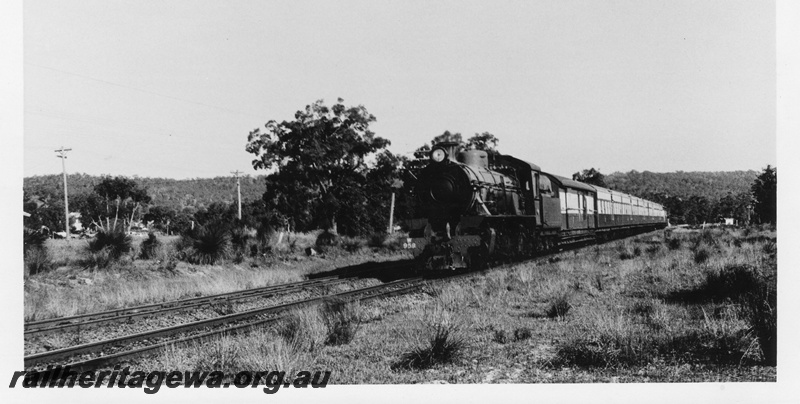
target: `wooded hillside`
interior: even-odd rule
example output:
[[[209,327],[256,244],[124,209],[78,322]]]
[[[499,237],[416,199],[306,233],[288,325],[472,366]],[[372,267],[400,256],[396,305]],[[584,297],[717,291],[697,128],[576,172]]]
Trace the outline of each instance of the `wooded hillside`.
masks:
[[[186,207],[204,208],[214,202],[231,203],[236,202],[236,179],[232,177],[198,178],[181,180],[162,178],[132,177],[140,186],[146,189],[148,194],[152,199],[152,204],[181,210]],[[63,180],[61,175],[31,176],[24,178],[23,188],[26,194],[44,201],[63,199]],[[94,186],[100,182],[103,177],[77,173],[68,175],[68,190],[70,196],[75,196],[92,193]],[[264,176],[246,176],[241,178],[241,189],[243,203],[261,199],[266,189]]]
[[[746,171],[714,172],[679,172],[661,173],[631,171],[626,173],[616,172],[605,176],[605,183],[609,188],[649,199],[654,195],[665,195],[687,199],[693,196],[704,197],[711,201],[721,199],[730,193],[734,195],[750,192],[750,188],[759,173],[752,170]]]

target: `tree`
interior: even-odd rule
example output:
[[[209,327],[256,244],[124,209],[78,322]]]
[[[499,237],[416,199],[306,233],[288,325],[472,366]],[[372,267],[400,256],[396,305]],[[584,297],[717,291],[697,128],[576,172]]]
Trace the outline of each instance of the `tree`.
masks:
[[[777,168],[768,165],[752,184],[751,191],[754,201],[754,212],[761,223],[768,223],[777,224]]]
[[[735,196],[733,193],[729,193],[723,197],[714,205],[715,217],[716,220],[721,221],[726,218],[733,218],[740,223],[745,223],[747,220],[747,208],[752,204],[751,195],[748,193],[741,193]]]
[[[147,195],[147,191],[139,186],[136,181],[122,176],[111,177],[106,175],[94,188],[94,192],[101,197],[102,197],[105,203],[105,217],[107,226],[111,226],[110,220],[111,214],[110,206],[113,202],[114,208],[114,223],[113,227],[116,227],[119,216],[121,212],[123,216],[123,222],[127,222],[127,231],[130,231],[136,213],[142,205],[150,202],[151,198]],[[91,220],[102,223],[102,214],[97,214],[97,217],[90,216]]]
[[[143,216],[143,220],[147,223],[152,222],[152,226],[162,231],[167,234],[170,234],[170,227],[173,226],[177,219],[178,213],[174,208],[160,205],[157,205],[148,207],[147,211]]]
[[[684,218],[688,224],[700,224],[715,221],[711,217],[711,207],[707,198],[703,196],[696,196],[696,195],[689,198],[684,204],[685,209],[684,214]]]
[[[368,170],[367,157],[389,145],[390,141],[374,135],[368,125],[376,120],[363,106],[345,108],[342,98],[337,103],[329,108],[320,100],[295,113],[295,120],[278,123],[275,119],[267,122],[264,130],[257,128],[249,133],[246,150],[258,157],[252,161],[254,169],[277,170],[267,177],[267,189],[264,200],[305,228],[322,227],[337,230],[337,218],[350,204],[354,195],[364,196],[363,184],[365,174]]]
[[[410,192],[407,192],[406,185],[407,178],[405,176],[408,158],[400,155],[395,155],[387,150],[377,155],[374,167],[367,173],[366,184],[368,188],[367,197],[369,201],[368,207],[365,211],[363,216],[373,230],[382,231],[387,228],[392,193],[395,193],[395,204],[394,215],[396,224],[410,217],[408,208],[411,198]]]
[[[64,207],[63,200],[54,199],[50,202],[40,203],[27,198],[23,205],[26,212],[32,215],[24,220],[24,225],[29,228],[35,230],[39,230],[45,227],[50,231],[57,231],[64,228]]]
[[[587,170],[586,169],[581,172],[577,172],[572,175],[573,180],[596,186],[603,187],[607,187],[607,186],[604,180],[605,176],[598,170],[593,169],[595,168],[591,168]]]
[[[488,132],[481,133],[477,133],[468,139],[467,140],[467,148],[471,149],[487,151],[490,154],[498,154],[497,147],[499,139],[492,134]]]

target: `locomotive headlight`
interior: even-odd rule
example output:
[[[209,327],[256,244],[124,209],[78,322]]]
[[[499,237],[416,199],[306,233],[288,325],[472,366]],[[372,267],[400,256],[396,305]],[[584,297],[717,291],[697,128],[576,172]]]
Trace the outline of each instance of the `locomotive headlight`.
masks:
[[[442,162],[447,156],[447,154],[444,149],[439,148],[435,148],[437,149],[432,150],[430,155],[432,160],[435,162]]]

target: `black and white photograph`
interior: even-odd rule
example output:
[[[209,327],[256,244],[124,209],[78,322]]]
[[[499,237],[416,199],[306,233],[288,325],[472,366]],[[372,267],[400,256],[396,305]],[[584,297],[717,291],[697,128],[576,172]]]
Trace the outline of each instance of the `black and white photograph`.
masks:
[[[221,401],[225,400],[447,402],[791,402],[792,375],[797,376],[795,247],[797,218],[792,181],[797,150],[797,62],[784,46],[799,8],[789,2],[733,0],[469,1],[263,0],[26,0],[9,2],[3,37],[12,59],[4,63],[3,184],[4,327],[3,372],[13,402],[45,399],[75,401]]]

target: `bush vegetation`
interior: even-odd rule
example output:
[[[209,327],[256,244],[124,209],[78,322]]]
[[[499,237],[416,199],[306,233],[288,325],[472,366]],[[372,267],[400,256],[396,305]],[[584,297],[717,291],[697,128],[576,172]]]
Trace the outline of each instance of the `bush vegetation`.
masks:
[[[132,241],[130,237],[120,225],[116,227],[104,228],[97,232],[94,238],[88,242],[88,251],[92,253],[101,253],[108,256],[111,261],[118,259],[132,250]]]
[[[393,369],[427,369],[437,365],[451,363],[461,356],[465,347],[465,340],[458,335],[458,329],[450,325],[442,323],[437,323],[432,327],[426,344],[416,347],[410,352],[403,354],[401,358],[393,365]]]
[[[150,232],[147,239],[142,242],[140,248],[140,259],[152,259],[158,256],[160,251],[163,247],[161,242],[153,232]]]
[[[339,300],[327,300],[322,306],[320,312],[327,331],[325,342],[328,345],[341,345],[350,343],[355,337],[360,325],[359,312],[360,307],[358,303],[350,303]]]
[[[191,263],[197,264],[212,265],[230,257],[231,253],[231,245],[229,232],[227,226],[219,222],[215,222],[208,225],[200,227],[193,233],[182,236],[182,240],[180,244],[180,252],[181,258]]]

